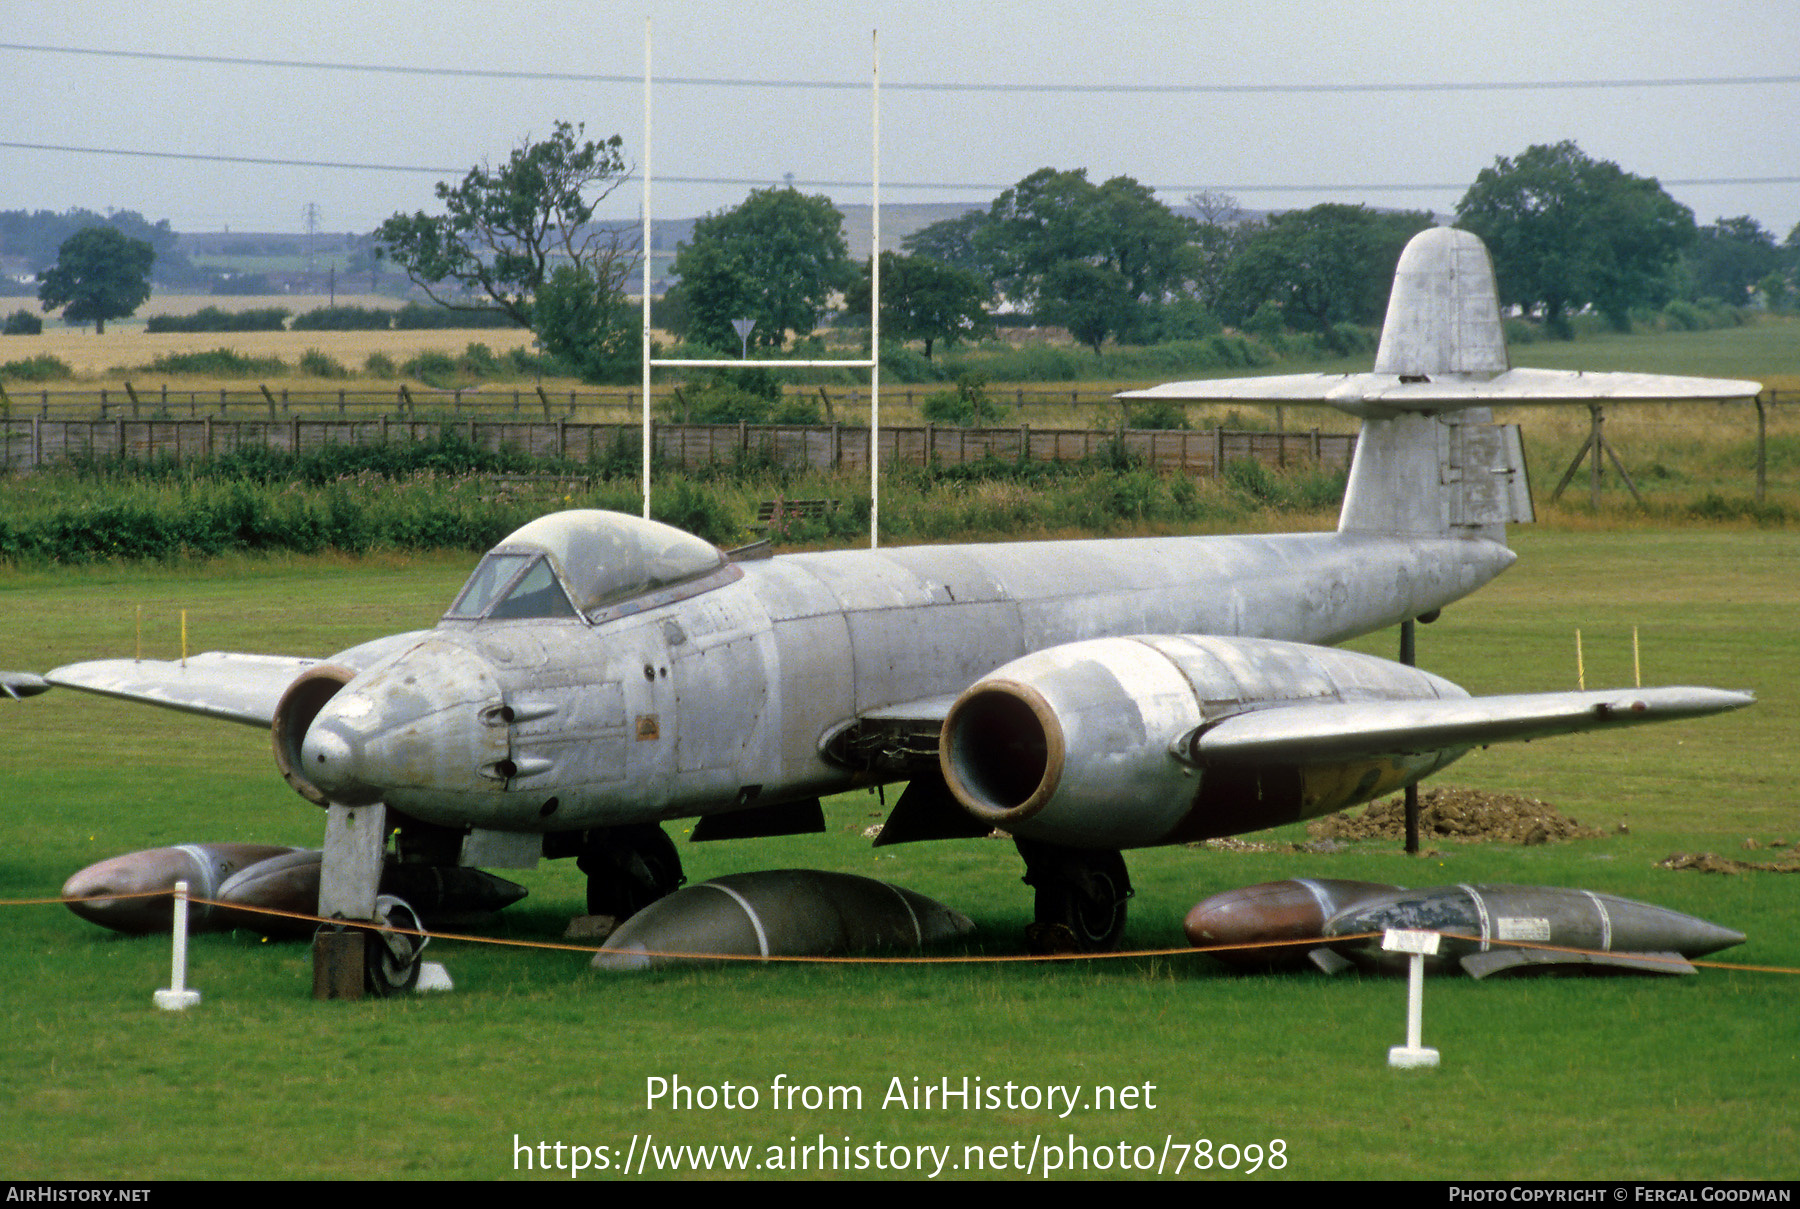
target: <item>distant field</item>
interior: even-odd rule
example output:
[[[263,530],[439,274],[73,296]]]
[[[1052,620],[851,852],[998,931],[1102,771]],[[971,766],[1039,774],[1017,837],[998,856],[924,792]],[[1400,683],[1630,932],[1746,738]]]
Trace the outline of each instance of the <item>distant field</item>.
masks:
[[[126,379],[141,387],[167,384],[180,389],[244,385],[244,381],[157,374],[143,368],[161,355],[229,348],[244,356],[278,357],[292,368],[309,349],[320,350],[356,372],[371,354],[380,353],[399,363],[426,351],[459,354],[471,341],[485,344],[497,354],[515,348],[531,348],[533,334],[523,329],[383,331],[282,331],[234,333],[147,333],[141,328],[109,327],[104,335],[58,327],[37,336],[8,336],[0,346],[0,359],[13,360],[44,354],[56,356],[71,366],[79,380],[71,383],[46,383],[47,388],[120,387]],[[283,380],[296,380],[300,375],[291,371]],[[379,380],[368,376],[362,380],[379,386]],[[343,380],[331,379],[332,386],[348,384]]]
[[[161,315],[188,315],[209,307],[232,312],[256,309],[277,308],[286,309],[296,315],[332,305],[398,310],[404,302],[388,294],[360,294],[340,290],[335,296],[323,293],[315,294],[229,295],[170,293],[157,290],[132,319],[122,321],[121,327],[140,326],[148,318]]]

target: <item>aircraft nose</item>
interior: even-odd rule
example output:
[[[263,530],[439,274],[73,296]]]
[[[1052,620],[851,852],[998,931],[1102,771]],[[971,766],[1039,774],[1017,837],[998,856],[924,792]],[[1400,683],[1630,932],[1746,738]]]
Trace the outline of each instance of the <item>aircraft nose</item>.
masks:
[[[378,800],[378,787],[367,785],[358,774],[360,747],[334,720],[320,718],[308,730],[302,745],[302,756],[310,779],[333,801],[353,805]]]
[[[354,806],[384,800],[394,803],[421,795],[493,788],[479,770],[507,757],[506,728],[484,722],[483,712],[503,702],[494,669],[477,654],[457,644],[433,638],[367,670],[322,706],[301,743],[301,760],[308,778],[332,801]]]

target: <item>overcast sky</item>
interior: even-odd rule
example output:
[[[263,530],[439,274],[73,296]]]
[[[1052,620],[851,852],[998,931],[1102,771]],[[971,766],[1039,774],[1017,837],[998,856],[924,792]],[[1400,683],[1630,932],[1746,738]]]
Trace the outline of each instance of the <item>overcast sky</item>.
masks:
[[[884,201],[985,201],[1037,167],[1085,168],[1095,182],[1123,173],[1155,187],[1170,204],[1201,187],[1230,191],[1248,208],[1293,208],[1329,201],[1450,210],[1480,169],[1535,144],[1573,139],[1590,155],[1657,179],[1703,223],[1748,212],[1781,239],[1800,221],[1800,5],[1791,0],[1492,0],[1488,3],[1103,0],[1099,3],[863,0],[741,0],[330,2],[155,0],[7,0],[0,60],[8,83],[0,135],[0,209],[132,209],[185,230],[303,231],[309,202],[323,231],[367,231],[392,212],[432,208],[437,171],[270,165],[166,157],[242,157],[463,170],[548,131],[556,120],[585,121],[589,135],[623,134],[631,161],[644,162],[641,86],[646,16],[654,27],[654,212],[661,218],[692,216],[737,204],[752,182],[862,182],[810,189],[848,204],[868,200],[871,31],[880,31]],[[1778,82],[1478,90],[1358,90],[1357,86],[1688,80],[1780,76]],[[432,70],[437,74],[192,61],[154,56],[199,56]],[[603,212],[635,217],[641,200],[635,182],[616,191]],[[490,79],[482,71],[621,77],[625,79]],[[750,86],[766,81],[844,82],[846,89]],[[1070,86],[1156,85],[1173,91],[1066,90]],[[1317,91],[1245,91],[1303,85],[1345,86]],[[909,85],[987,85],[985,92]]]

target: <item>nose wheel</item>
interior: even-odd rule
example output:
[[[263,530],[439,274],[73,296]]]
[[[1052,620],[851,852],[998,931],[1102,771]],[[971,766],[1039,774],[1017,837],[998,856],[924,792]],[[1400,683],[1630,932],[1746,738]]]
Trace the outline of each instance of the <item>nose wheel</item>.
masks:
[[[376,926],[365,930],[364,949],[365,989],[378,998],[408,993],[416,987],[420,973],[422,951],[429,940],[416,913],[405,901],[390,895],[381,895],[376,900]]]

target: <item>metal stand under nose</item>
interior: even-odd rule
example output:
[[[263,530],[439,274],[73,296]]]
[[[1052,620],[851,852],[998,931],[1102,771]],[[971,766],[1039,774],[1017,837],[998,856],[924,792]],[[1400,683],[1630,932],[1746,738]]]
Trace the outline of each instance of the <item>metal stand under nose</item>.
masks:
[[[328,919],[341,919],[349,923],[373,923],[386,840],[386,809],[383,802],[365,806],[329,805],[317,913]],[[313,951],[314,999],[361,999],[364,975],[364,943],[367,934],[360,930],[322,931],[315,939]]]

